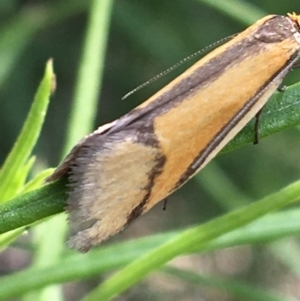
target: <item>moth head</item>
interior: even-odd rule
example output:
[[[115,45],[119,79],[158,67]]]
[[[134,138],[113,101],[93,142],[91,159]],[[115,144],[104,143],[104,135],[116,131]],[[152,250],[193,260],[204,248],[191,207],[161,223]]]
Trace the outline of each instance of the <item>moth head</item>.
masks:
[[[289,13],[287,14],[290,19],[296,23],[297,23],[298,27],[300,27],[300,15],[297,15],[294,11],[293,13]]]

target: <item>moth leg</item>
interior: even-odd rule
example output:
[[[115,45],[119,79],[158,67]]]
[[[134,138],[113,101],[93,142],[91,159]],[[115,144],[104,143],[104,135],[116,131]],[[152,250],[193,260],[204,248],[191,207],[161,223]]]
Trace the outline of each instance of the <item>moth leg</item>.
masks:
[[[255,124],[254,129],[255,135],[253,144],[255,145],[259,143],[259,126],[260,118],[263,108],[259,110],[255,116]]]
[[[296,62],[291,66],[291,70],[298,69],[300,66],[300,62]]]
[[[284,92],[287,88],[287,86],[285,85],[281,87],[278,87],[277,90],[279,92]]]
[[[167,208],[167,204],[168,198],[165,198],[163,201],[163,205],[162,209],[164,212]]]
[[[291,70],[294,70],[300,68],[300,62],[296,62],[291,66]],[[284,92],[287,88],[287,86],[283,85],[285,86],[279,87],[278,86],[277,91],[280,92]]]

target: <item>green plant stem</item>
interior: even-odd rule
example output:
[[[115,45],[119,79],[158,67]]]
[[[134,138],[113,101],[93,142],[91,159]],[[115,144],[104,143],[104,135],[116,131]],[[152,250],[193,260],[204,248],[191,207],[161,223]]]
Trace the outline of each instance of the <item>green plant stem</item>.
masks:
[[[106,43],[107,41],[109,24],[113,1],[111,0],[94,0],[90,10],[89,25],[87,29],[86,38],[84,44],[83,52],[79,69],[76,86],[74,100],[69,125],[67,141],[63,152],[64,154],[68,153],[73,146],[84,136],[92,130],[97,110],[97,101],[100,93],[103,69],[105,58]]]
[[[17,197],[10,201],[5,203],[0,206],[0,234],[35,222],[46,217],[62,212],[66,205],[65,201],[67,196],[66,193],[66,183],[63,179],[56,182],[48,184],[37,190],[31,191]]]

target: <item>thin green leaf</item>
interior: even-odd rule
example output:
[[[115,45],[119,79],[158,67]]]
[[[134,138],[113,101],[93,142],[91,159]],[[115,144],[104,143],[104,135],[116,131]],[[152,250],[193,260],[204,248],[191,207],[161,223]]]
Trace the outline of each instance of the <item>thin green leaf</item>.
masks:
[[[24,184],[33,165],[35,161],[35,157],[31,157],[25,164],[25,165],[19,167],[19,168],[16,175],[12,178],[8,187],[7,188],[7,195],[12,196],[14,196],[20,193]]]
[[[244,227],[235,230],[222,236],[208,244],[206,247],[206,251],[220,249],[234,246],[254,244],[259,244],[266,243],[278,240],[286,237],[299,235],[300,231],[300,209],[295,210],[291,210],[279,213],[272,214],[265,216],[250,224]],[[200,251],[197,245],[189,250],[191,252],[196,252]]]
[[[53,172],[56,169],[52,168],[51,168],[44,170],[37,175],[31,180],[25,184],[22,188],[22,193],[25,193],[35,189],[37,189],[45,182],[46,178],[50,176]]]
[[[34,164],[36,160],[36,157],[34,156],[32,156],[23,166],[19,168],[19,176],[20,178],[18,187],[22,188],[23,187]]]
[[[53,86],[54,77],[52,61],[50,59],[46,66],[45,73],[38,89],[29,113],[21,132],[13,148],[5,161],[0,173],[0,188],[1,202],[6,202],[9,198],[14,197],[12,187],[15,181],[15,179],[21,166],[26,162],[31,154],[32,150],[35,145],[40,133],[44,120]]]
[[[67,140],[65,147],[64,154],[65,154],[85,135],[92,131],[97,110],[97,102],[100,93],[105,57],[105,53],[113,1],[111,0],[104,0],[102,1],[94,0],[91,7],[89,21],[81,60],[78,75],[74,99],[72,107]]]
[[[83,301],[98,301],[109,300],[118,295],[139,281],[152,271],[179,255],[185,253],[192,248],[196,246],[200,249],[204,249],[210,241],[222,235],[249,223],[274,210],[277,210],[298,200],[300,193],[300,180],[288,186],[280,191],[241,209],[231,212],[219,218],[213,220],[195,228],[186,231],[172,240],[152,251],[146,254],[142,258],[138,259],[110,278],[86,297]]]
[[[94,275],[100,275],[122,267],[140,257],[174,239],[184,231],[177,232],[165,233],[119,243],[117,243],[93,249],[85,255],[73,253],[60,261],[47,268],[37,269],[30,268],[26,270],[7,276],[1,278],[0,287],[0,300],[4,300],[21,295],[25,292],[43,287],[44,286],[56,283],[61,283],[88,278]],[[220,237],[207,244],[205,248],[199,249],[196,245],[186,253],[204,252],[235,246],[247,244],[254,244],[267,242],[290,236],[299,235],[300,231],[300,209],[272,214],[264,217],[242,228],[235,230]]]

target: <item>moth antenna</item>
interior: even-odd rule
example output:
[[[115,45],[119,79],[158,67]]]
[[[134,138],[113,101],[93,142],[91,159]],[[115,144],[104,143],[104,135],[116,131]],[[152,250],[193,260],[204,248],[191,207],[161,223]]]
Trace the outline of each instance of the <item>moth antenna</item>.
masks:
[[[184,63],[205,52],[212,48],[213,48],[231,39],[237,35],[238,34],[234,34],[229,36],[215,42],[205,47],[186,57],[167,69],[140,85],[135,88],[123,96],[122,100],[128,99],[127,98],[143,88],[169,73],[176,69]]]

